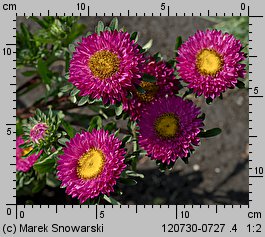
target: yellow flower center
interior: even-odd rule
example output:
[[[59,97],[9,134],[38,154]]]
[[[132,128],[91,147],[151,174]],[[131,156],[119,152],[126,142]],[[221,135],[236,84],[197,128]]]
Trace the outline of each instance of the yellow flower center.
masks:
[[[88,64],[89,68],[95,77],[96,77],[102,80],[110,77],[114,75],[119,69],[120,59],[119,61],[118,55],[107,50],[103,50],[95,53],[90,57]]]
[[[142,81],[140,84],[141,87],[146,91],[145,93],[141,93],[137,91],[136,92],[137,97],[142,101],[145,102],[149,102],[153,100],[159,89],[159,88],[155,83]]]
[[[87,152],[83,154],[80,158],[78,162],[77,169],[77,174],[79,178],[87,180],[95,178],[100,175],[103,170],[104,165],[105,161],[105,157],[102,151],[94,148],[92,148]]]
[[[158,136],[164,139],[170,139],[175,137],[178,131],[179,127],[179,121],[175,114],[171,113],[166,113],[164,114],[163,114],[156,119],[154,125],[156,133],[157,131]]]
[[[196,59],[196,63],[197,69],[200,73],[201,74],[206,76],[210,75],[211,76],[215,76],[221,69],[222,71],[223,63],[223,59],[221,55],[215,51],[211,49],[204,49],[197,55]]]
[[[22,156],[26,156],[29,152],[33,150],[33,148],[31,147],[27,147],[29,148],[24,148],[22,151]]]

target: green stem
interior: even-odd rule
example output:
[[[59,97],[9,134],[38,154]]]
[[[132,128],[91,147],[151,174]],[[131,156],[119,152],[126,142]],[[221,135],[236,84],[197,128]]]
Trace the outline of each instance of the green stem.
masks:
[[[133,140],[133,152],[135,152],[139,150],[139,146],[137,138],[136,130],[134,128],[132,131],[133,138],[132,142]],[[138,155],[135,155],[135,156],[132,161],[132,167],[133,171],[136,171],[136,167],[138,159],[139,158]]]

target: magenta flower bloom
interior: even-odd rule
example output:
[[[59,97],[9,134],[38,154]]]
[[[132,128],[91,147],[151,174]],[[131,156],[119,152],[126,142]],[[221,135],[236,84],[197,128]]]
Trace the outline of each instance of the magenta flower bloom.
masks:
[[[80,96],[89,96],[94,99],[102,99],[105,104],[109,102],[113,104],[117,101],[121,101],[127,94],[127,90],[132,87],[134,83],[139,83],[139,78],[141,78],[141,66],[144,61],[143,57],[134,41],[130,39],[130,34],[126,32],[110,31],[104,31],[99,35],[95,33],[83,39],[76,48],[76,50],[70,63],[70,76],[69,81],[75,85],[80,91]]]
[[[201,111],[191,101],[185,100],[179,97],[175,97],[162,98],[152,103],[148,104],[139,121],[140,134],[139,137],[139,143],[142,148],[146,150],[148,155],[153,159],[169,164],[176,161],[177,158],[183,158],[188,156],[189,151],[194,150],[193,145],[198,146],[200,141],[198,135],[203,124],[202,119],[197,118]]]
[[[70,141],[64,149],[64,154],[59,157],[57,171],[58,178],[62,181],[62,187],[66,187],[66,193],[79,199],[81,203],[85,202],[88,198],[94,198],[101,194],[105,194],[109,195],[109,193],[114,191],[113,187],[116,183],[116,181],[120,176],[121,172],[125,169],[124,159],[125,151],[121,146],[121,141],[113,135],[109,135],[108,131],[100,130],[95,130],[91,132],[93,133],[85,132],[78,134],[73,138]]]
[[[133,120],[139,119],[145,107],[145,105],[161,97],[165,97],[167,95],[172,95],[178,91],[179,82],[176,78],[174,74],[174,69],[167,66],[165,62],[161,61],[156,62],[155,58],[149,57],[146,62],[142,73],[156,77],[156,82],[151,82],[141,81],[140,86],[147,92],[143,94],[135,90],[132,91],[133,95],[132,99],[127,99],[123,101],[123,109],[128,112]]]
[[[22,158],[22,156],[24,156],[28,154],[32,149],[31,147],[22,149],[22,148],[18,147],[26,142],[22,139],[22,136],[18,136],[16,140],[16,170],[19,171],[25,172],[29,171],[31,167],[32,167],[39,157],[41,155],[42,151],[41,151],[37,154],[33,154],[25,158]]]
[[[195,35],[190,37],[186,43],[182,44],[178,52],[177,63],[178,61],[177,67],[180,77],[187,83],[189,88],[193,89],[198,95],[203,95],[207,98],[211,98],[213,99],[217,97],[228,88],[234,88],[237,82],[238,78],[244,78],[246,73],[245,68],[246,65],[241,63],[245,58],[245,54],[241,51],[243,47],[239,40],[238,40],[232,35],[215,30],[206,30],[205,32],[201,31],[197,31]]]
[[[31,140],[35,143],[39,143],[39,141],[43,139],[45,135],[47,128],[48,130],[48,125],[44,123],[37,123],[36,125],[31,128],[30,132],[30,136]]]

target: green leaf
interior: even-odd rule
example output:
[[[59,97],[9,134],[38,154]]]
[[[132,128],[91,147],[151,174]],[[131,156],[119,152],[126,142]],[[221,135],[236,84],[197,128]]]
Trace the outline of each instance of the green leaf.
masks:
[[[176,60],[174,59],[169,59],[171,60],[167,61],[167,65],[170,67],[175,68],[176,66]]]
[[[60,182],[53,174],[49,173],[48,175],[47,173],[46,180],[46,184],[51,187],[55,188],[60,186]]]
[[[39,18],[35,16],[31,16],[30,19],[31,19],[40,25],[42,28],[47,29],[49,26],[49,24],[43,20],[42,20]]]
[[[67,34],[67,38],[63,41],[63,45],[66,47],[81,35],[83,34],[86,28],[87,27],[83,24],[75,24],[71,27],[71,31]]]
[[[76,103],[77,99],[76,96],[70,96],[69,98],[72,103]]]
[[[186,164],[189,164],[189,157],[184,157],[180,159]]]
[[[101,21],[99,21],[97,26],[96,26],[95,31],[99,36],[100,34],[100,32],[104,31],[104,23]]]
[[[237,87],[240,89],[244,89],[245,87],[245,86],[244,82],[243,82],[239,80],[238,80],[236,84],[236,88]]]
[[[81,106],[85,104],[89,101],[89,97],[87,96],[85,96],[81,98],[78,103],[78,106]]]
[[[120,31],[123,32],[127,32],[127,29],[123,26],[124,27],[120,28]]]
[[[64,53],[65,63],[65,69],[64,69],[66,72],[69,71],[70,63],[70,58],[71,56],[69,52],[65,51]]]
[[[184,98],[189,95],[193,93],[193,89],[190,89],[186,90],[182,97],[183,98]]]
[[[153,56],[156,61],[157,62],[163,59],[161,54],[162,53],[158,52],[157,53],[153,55]]]
[[[70,83],[60,88],[60,91],[65,93],[66,92],[70,91],[74,86],[72,85],[74,84],[70,84]]]
[[[182,44],[182,37],[180,36],[176,38],[175,51],[175,55],[178,56],[178,50]]]
[[[50,172],[52,171],[56,162],[55,163],[55,159],[56,155],[53,154],[40,161],[36,162],[33,166],[34,170],[41,174],[43,173]]]
[[[41,110],[37,108],[35,112],[36,115],[40,117],[43,115],[42,111]]]
[[[205,120],[205,113],[203,113],[197,118],[200,119]]]
[[[153,76],[148,74],[144,74],[142,78],[144,82],[145,81],[148,82],[152,82],[153,83],[157,81],[156,77]]]
[[[208,105],[212,104],[213,100],[212,98],[208,97],[207,99],[206,97],[206,102]]]
[[[138,159],[140,155],[142,152],[141,150],[137,150],[131,153],[132,154],[128,153],[126,155],[126,160],[128,157],[128,160],[136,158]],[[136,140],[133,140],[134,143]]]
[[[70,91],[70,96],[75,96],[81,91],[76,88],[73,88],[71,92]]]
[[[205,138],[211,137],[219,135],[222,131],[220,128],[215,128],[211,129],[202,131],[198,134],[198,137]]]
[[[37,193],[41,191],[45,186],[46,184],[46,180],[42,178],[43,179],[36,181],[38,182],[34,182],[34,187],[32,189],[32,193]]]
[[[131,141],[132,137],[131,135],[125,135],[127,136],[123,137],[122,142],[122,147],[124,147],[126,143]]]
[[[136,127],[136,122],[134,121],[129,120],[127,124],[127,127],[130,132],[132,132]]]
[[[145,52],[147,51],[152,47],[153,41],[151,38],[142,48]]]
[[[97,129],[97,130],[102,128],[102,118],[99,116],[95,116],[91,119],[88,130],[90,133],[93,129]]]
[[[134,40],[135,44],[138,40],[138,32],[133,32],[131,35],[130,39],[133,40]]]
[[[48,84],[48,86],[51,82],[51,80],[48,75],[49,72],[47,64],[41,59],[39,59],[38,62],[37,67],[38,73],[39,73],[42,80],[44,84]]]
[[[146,92],[140,85],[136,84],[135,83],[135,87],[137,91],[143,94],[147,93]]]
[[[170,162],[169,164],[163,163],[160,161],[156,161],[156,163],[158,166],[161,172],[165,172],[167,170],[171,170],[174,166],[175,162]]]
[[[118,137],[118,136],[120,132],[120,128],[118,129],[114,132],[114,136],[117,137]]]
[[[32,147],[32,143],[24,143],[18,146],[23,149],[27,148]]]
[[[65,138],[60,138],[59,140],[58,138],[58,143],[62,144],[62,145],[66,146],[66,142],[69,142],[69,139]]]
[[[116,116],[120,116],[121,115],[123,111],[123,107],[122,104],[118,106],[115,106],[115,112]]]
[[[114,30],[118,30],[118,20],[116,16],[115,18],[113,18],[109,26],[109,28],[113,31]]]
[[[111,132],[116,129],[116,123],[114,122],[109,122],[111,123],[107,123],[104,128],[106,130]]]
[[[34,71],[26,71],[21,73],[23,74],[23,75],[27,77],[29,77],[34,75],[38,72]]]
[[[69,123],[64,120],[61,121],[63,127],[69,136],[71,138],[75,136],[76,132],[74,128],[69,124],[71,123]]]
[[[21,31],[23,35],[23,41],[25,42],[23,42],[28,49],[31,49],[31,42],[32,36],[26,25],[23,23],[20,24]]]
[[[92,32],[87,32],[86,37],[87,37],[93,34]]]
[[[69,52],[72,53],[75,51],[75,47],[77,47],[73,44],[69,44]]]
[[[49,108],[48,114],[48,118],[51,120],[53,117],[53,113],[51,108]]]
[[[105,200],[111,204],[114,205],[120,205],[120,203],[118,201],[111,197],[109,197],[106,195],[103,196],[104,200]]]
[[[103,108],[102,109],[102,115],[103,113],[108,117],[112,117],[116,115],[115,112],[115,108],[111,108],[113,107],[109,108],[105,108],[107,109]]]
[[[119,181],[124,184],[131,186],[133,186],[137,184],[137,181],[133,179],[125,178],[120,178]]]
[[[135,177],[144,178],[144,175],[142,174],[137,173],[134,171],[130,170],[126,170],[125,172],[128,176],[133,177]]]

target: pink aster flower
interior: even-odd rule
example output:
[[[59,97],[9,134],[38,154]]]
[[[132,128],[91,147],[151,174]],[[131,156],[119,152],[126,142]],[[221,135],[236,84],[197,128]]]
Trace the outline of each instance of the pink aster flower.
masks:
[[[22,156],[24,156],[28,154],[32,149],[31,147],[27,148],[20,148],[19,146],[25,143],[25,142],[22,138],[22,136],[18,136],[16,140],[16,170],[19,171],[25,172],[29,171],[31,167],[32,167],[39,157],[41,155],[42,151],[41,151],[37,154],[33,154],[25,158],[22,158]]]
[[[44,123],[39,123],[37,124],[31,128],[30,133],[30,137],[33,142],[37,143],[42,139],[44,138],[46,131],[48,127],[48,125]]]
[[[203,95],[207,98],[211,98],[213,99],[217,97],[228,88],[234,88],[238,78],[244,78],[246,73],[245,68],[246,65],[241,63],[245,58],[245,54],[241,51],[243,47],[239,40],[238,40],[232,35],[215,30],[206,30],[205,32],[201,31],[197,31],[197,33],[189,38],[188,41],[182,44],[178,52],[177,63],[178,61],[177,67],[180,77],[187,83],[189,88],[193,89],[198,95]]]
[[[102,99],[105,104],[109,102],[113,104],[117,101],[121,101],[123,97],[126,97],[128,89],[132,87],[134,83],[138,83],[141,76],[141,65],[144,61],[143,56],[139,51],[137,44],[135,44],[133,40],[130,40],[130,34],[126,32],[110,31],[104,31],[99,35],[95,33],[83,39],[76,48],[76,50],[73,54],[73,57],[70,63],[70,76],[69,81],[75,85],[80,91],[80,96],[89,96],[94,99]]]
[[[73,137],[64,149],[64,154],[59,157],[58,166],[58,177],[62,182],[62,187],[66,187],[66,193],[79,199],[81,203],[85,202],[88,198],[94,198],[101,194],[105,194],[109,195],[109,193],[114,191],[113,187],[116,183],[116,181],[120,176],[121,172],[125,169],[124,158],[125,150],[119,146],[121,146],[121,141],[108,133],[107,131],[101,130],[95,130],[90,133],[85,131]]]
[[[162,98],[150,104],[148,104],[139,121],[140,134],[139,137],[139,143],[142,148],[146,150],[148,155],[153,159],[158,160],[164,163],[170,164],[170,162],[175,162],[177,158],[183,158],[188,156],[189,151],[194,150],[193,145],[199,145],[200,140],[197,136],[203,124],[201,119],[197,118],[201,111],[190,101],[181,99],[183,98],[172,96],[174,97]]]
[[[167,95],[172,95],[178,91],[179,82],[176,78],[174,74],[174,69],[167,66],[165,62],[161,61],[156,62],[155,58],[149,57],[146,62],[143,69],[143,73],[156,77],[156,82],[149,82],[143,81],[139,84],[147,93],[140,93],[136,90],[133,90],[133,95],[132,99],[127,99],[123,101],[123,109],[129,112],[132,119],[134,120],[139,119],[144,109],[146,104],[148,104],[157,99],[161,97],[165,97]]]

